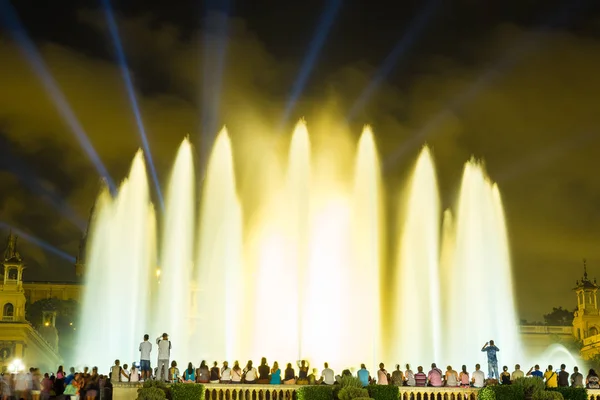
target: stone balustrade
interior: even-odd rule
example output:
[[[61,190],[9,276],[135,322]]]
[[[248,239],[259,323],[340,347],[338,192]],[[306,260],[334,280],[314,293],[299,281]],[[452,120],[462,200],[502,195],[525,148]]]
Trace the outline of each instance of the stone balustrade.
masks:
[[[205,384],[206,391],[204,400],[296,400],[296,391],[302,386],[297,385],[239,384]],[[400,387],[400,400],[477,400],[478,388],[420,387]],[[137,396],[137,389],[143,385],[139,383],[118,383],[113,386],[113,400],[135,400]],[[600,389],[588,389],[588,400],[600,400]]]

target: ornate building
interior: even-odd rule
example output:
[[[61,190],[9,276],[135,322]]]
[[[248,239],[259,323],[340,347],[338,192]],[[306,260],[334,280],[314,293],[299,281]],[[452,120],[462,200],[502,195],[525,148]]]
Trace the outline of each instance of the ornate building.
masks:
[[[17,249],[17,237],[11,233],[8,238],[6,248],[0,261],[2,276],[2,282],[0,286],[0,309],[2,313],[0,323],[0,371],[4,371],[19,368],[19,366],[38,366],[44,370],[53,370],[61,361],[58,351],[58,342],[53,318],[49,318],[46,322],[44,332],[37,331],[26,319],[25,314],[26,297],[23,281],[23,272],[25,265],[22,258]]]
[[[577,340],[582,341],[583,345],[581,352],[582,357],[588,359],[600,353],[600,313],[598,308],[597,293],[599,287],[594,278],[593,282],[588,279],[587,267],[584,259],[584,274],[582,279],[576,282],[576,286],[573,290],[575,291],[577,299],[577,309],[574,314],[573,325],[573,334]]]

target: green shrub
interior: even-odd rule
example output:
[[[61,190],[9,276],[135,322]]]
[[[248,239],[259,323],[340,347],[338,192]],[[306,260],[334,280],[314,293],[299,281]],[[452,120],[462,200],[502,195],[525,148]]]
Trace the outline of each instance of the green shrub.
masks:
[[[326,385],[311,385],[309,386],[304,386],[300,387],[297,391],[297,400],[333,400],[333,387]]]
[[[376,400],[399,400],[399,387],[392,385],[369,385],[367,388],[370,397]]]
[[[138,392],[137,399],[140,400],[164,400],[165,398],[165,392],[158,388],[154,387],[143,387],[139,389],[138,388],[137,394]]]
[[[549,390],[556,391],[560,392],[565,400],[587,400],[588,398],[587,390],[585,388],[565,387],[560,387],[558,388],[549,389]]]
[[[171,389],[173,397],[173,400],[204,400],[205,394],[205,389],[204,385],[200,384],[186,383],[177,383],[172,385],[171,384]]]
[[[477,396],[478,400],[496,400],[496,395],[494,391],[491,387],[485,387],[480,389]]]
[[[163,391],[164,395],[163,399],[165,398],[169,400],[172,400],[172,394],[170,389],[164,382],[156,380],[146,380],[143,384],[143,389],[151,388],[155,388]]]
[[[548,390],[548,391],[544,390],[544,391],[534,393],[532,397],[532,400],[564,400],[564,399],[561,393],[557,391]]]
[[[353,399],[355,400],[373,400],[372,398],[366,397],[360,397],[358,398]]]
[[[487,386],[481,389],[478,394],[478,400],[522,400],[524,396],[523,386],[519,385],[496,385],[492,386]]]
[[[532,397],[541,392],[545,391],[545,384],[542,378],[536,377],[526,377],[517,379],[513,382],[513,386],[521,387],[523,391],[525,397]]]
[[[342,376],[340,380],[340,387],[343,388],[348,387],[363,388],[362,382],[361,382],[359,378],[352,376]]]
[[[368,398],[369,396],[367,389],[354,387],[355,386],[347,386],[341,388],[338,394],[339,400],[352,400],[358,398]]]

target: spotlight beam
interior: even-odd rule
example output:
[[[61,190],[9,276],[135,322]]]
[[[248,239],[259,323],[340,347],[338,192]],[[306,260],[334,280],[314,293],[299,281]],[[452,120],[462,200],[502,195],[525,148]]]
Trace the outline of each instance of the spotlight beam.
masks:
[[[225,63],[229,25],[228,18],[231,6],[231,0],[212,0],[207,2],[206,7],[207,14],[212,14],[206,20],[209,25],[204,34],[202,58],[203,69],[201,102],[202,106],[201,118],[202,128],[200,154],[201,177],[203,177],[212,143],[217,133],[218,128],[221,96],[223,73]]]
[[[425,7],[412,22],[408,29],[392,50],[378,69],[373,78],[354,103],[351,108],[347,116],[347,121],[351,121],[370,99],[382,83],[395,67],[400,59],[416,42],[418,38],[426,28],[429,21],[435,14],[435,12],[440,4],[440,0],[429,0]]]
[[[585,0],[574,2],[569,2],[559,10],[544,19],[545,23],[529,38],[510,50],[499,60],[497,64],[480,75],[475,80],[467,89],[456,96],[446,107],[433,117],[411,138],[395,150],[385,159],[384,166],[385,170],[393,168],[398,160],[430,138],[442,123],[468,103],[473,100],[496,79],[504,74],[519,62],[534,48],[542,41],[547,29],[567,24],[570,19],[576,12],[580,12],[589,2]]]
[[[280,124],[280,129],[287,122],[298,99],[302,93],[310,75],[316,63],[317,58],[322,48],[338,13],[341,8],[343,2],[340,0],[328,0],[319,20],[315,33],[311,41],[308,52],[301,65],[299,73],[293,85],[291,95],[287,102],[283,117]]]
[[[100,176],[106,181],[112,193],[116,193],[116,187],[107,170],[93,146],[81,124],[71,108],[65,96],[60,89],[58,85],[51,75],[43,59],[37,50],[33,42],[28,37],[24,30],[14,9],[7,0],[0,0],[0,20],[14,40],[18,45],[19,50],[28,62],[30,67],[40,80],[47,94],[53,99],[53,103],[59,113],[71,130],[79,144],[91,160]]]
[[[110,2],[110,0],[102,0],[102,5],[104,10],[112,40],[114,45],[119,66],[127,91],[128,96],[134,113],[144,152],[155,187],[162,212],[164,210],[164,201],[153,159],[138,103],[137,98],[129,70],[124,50],[121,43],[118,28]]]
[[[7,230],[15,232],[18,236],[35,245],[70,262],[75,263],[76,259],[72,256],[65,252],[59,249],[40,239],[28,234],[23,231],[8,224],[0,220],[0,228]]]

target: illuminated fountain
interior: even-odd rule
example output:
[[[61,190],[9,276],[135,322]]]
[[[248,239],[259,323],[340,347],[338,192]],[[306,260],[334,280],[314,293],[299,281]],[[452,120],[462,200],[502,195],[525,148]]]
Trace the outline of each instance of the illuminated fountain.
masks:
[[[311,142],[305,123],[298,122],[283,162],[252,170],[259,206],[251,208],[249,199],[240,195],[232,144],[224,128],[216,138],[201,187],[195,174],[193,148],[186,138],[179,148],[168,184],[165,212],[161,217],[154,216],[142,154],[136,154],[129,176],[113,199],[106,190],[98,198],[88,246],[87,278],[79,340],[78,361],[106,371],[116,358],[128,363],[139,360],[138,345],[145,332],[153,339],[167,331],[173,343],[172,358],[182,364],[204,360],[257,360],[263,356],[284,363],[306,358],[317,368],[327,360],[336,371],[364,363],[375,369],[378,362],[423,364],[486,361],[478,347],[493,337],[499,345],[501,363],[519,355],[506,228],[499,194],[479,165],[471,161],[465,168],[458,208],[442,215],[433,160],[427,147],[419,155],[397,223],[385,219],[380,166],[373,132],[366,127],[351,154],[342,147],[322,148]],[[387,241],[386,233],[397,232]]]

